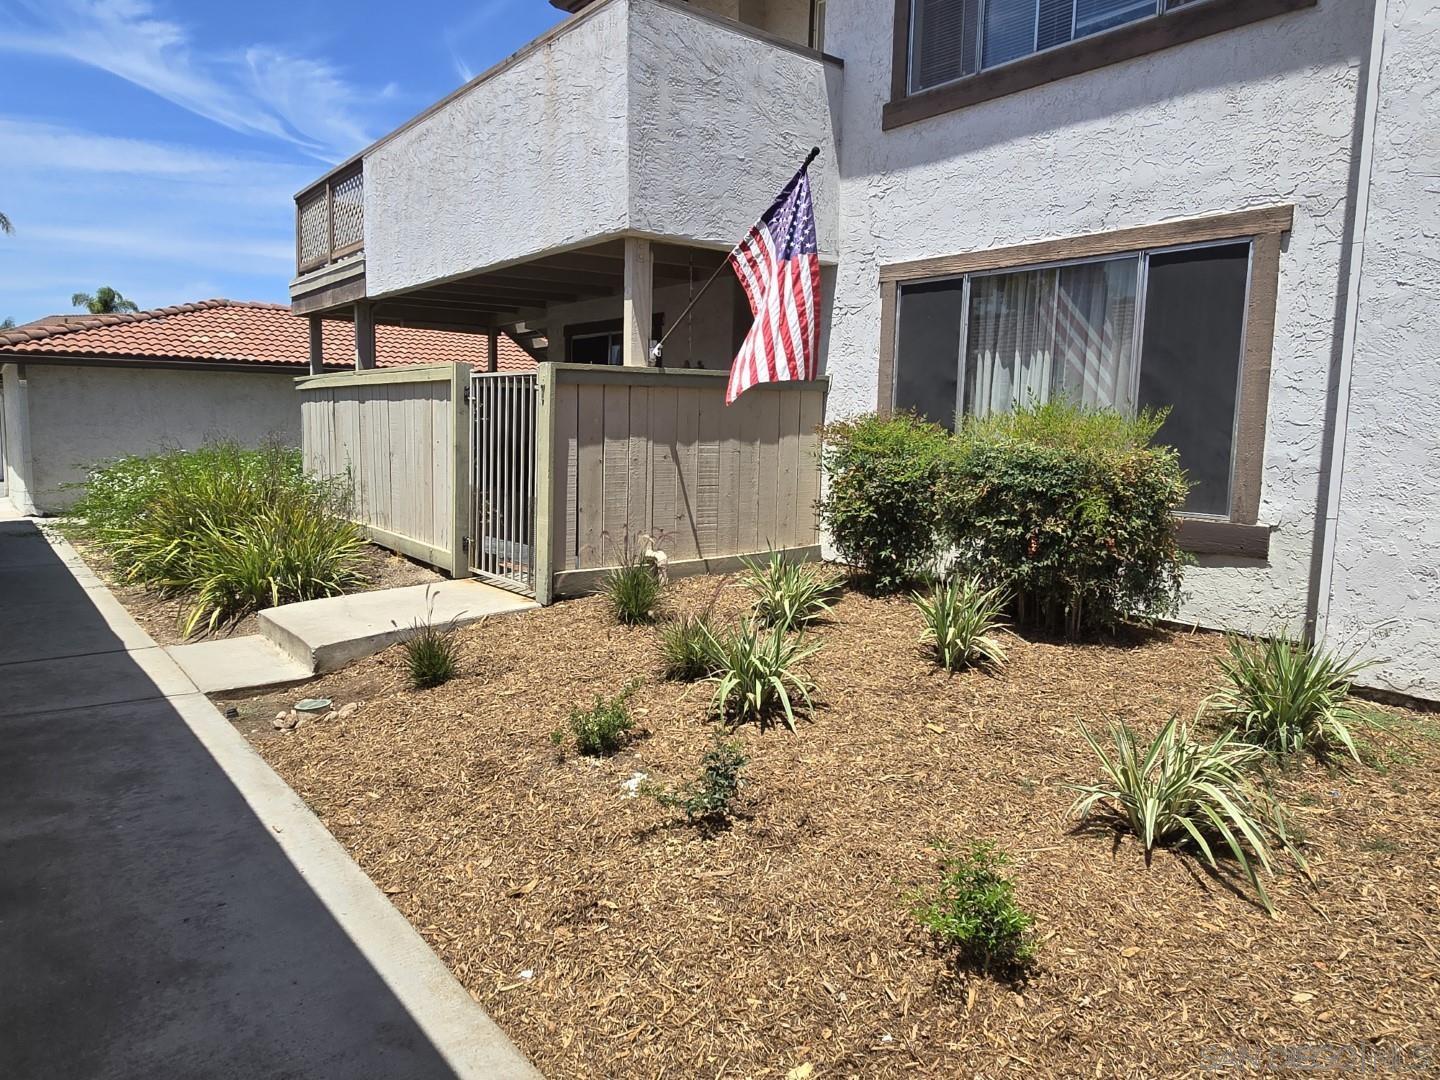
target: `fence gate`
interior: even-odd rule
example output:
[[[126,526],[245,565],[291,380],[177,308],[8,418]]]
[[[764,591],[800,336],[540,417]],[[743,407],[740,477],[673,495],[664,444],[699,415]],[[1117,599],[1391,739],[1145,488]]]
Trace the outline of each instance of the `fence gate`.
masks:
[[[472,531],[469,545],[471,569],[476,574],[497,585],[531,596],[535,595],[535,528],[537,380],[535,374],[473,373],[470,386],[472,487]]]

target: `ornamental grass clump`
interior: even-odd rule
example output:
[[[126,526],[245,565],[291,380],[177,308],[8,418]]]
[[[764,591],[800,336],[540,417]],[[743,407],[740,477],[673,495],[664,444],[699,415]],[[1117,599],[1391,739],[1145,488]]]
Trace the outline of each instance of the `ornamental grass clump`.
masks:
[[[983,970],[1023,968],[1034,956],[1034,918],[1021,907],[1015,897],[1014,883],[1003,872],[1012,860],[991,842],[978,842],[963,854],[947,855],[942,866],[940,882],[933,894],[919,901],[913,911],[920,924],[934,936],[943,947],[953,951],[962,964]]]
[[[954,578],[936,583],[928,596],[918,593],[913,597],[926,625],[921,639],[932,648],[937,662],[948,671],[956,671],[971,665],[986,665],[997,668],[1006,662],[1006,652],[998,637],[1003,628],[1007,599],[1002,590],[985,588],[978,578]]]
[[[1227,655],[1218,661],[1228,684],[1208,699],[1207,708],[1218,721],[1235,726],[1240,737],[1282,757],[1307,752],[1323,758],[1342,750],[1359,763],[1360,759],[1352,728],[1373,724],[1372,713],[1349,698],[1354,678],[1369,665],[1351,654],[1343,656],[1314,645],[1273,638],[1250,642],[1232,634],[1226,638]]]
[[[1080,793],[1070,813],[1083,820],[1103,806],[1119,816],[1142,843],[1147,866],[1157,845],[1193,845],[1210,868],[1217,870],[1216,848],[1233,856],[1269,913],[1275,913],[1258,871],[1273,875],[1275,851],[1285,849],[1303,870],[1308,867],[1289,839],[1282,807],[1250,781],[1247,774],[1264,760],[1265,752],[1227,731],[1209,742],[1195,741],[1186,725],[1173,716],[1147,745],[1141,742],[1130,726],[1120,723],[1111,725],[1112,748],[1105,748],[1083,724],[1080,732],[1099,759],[1102,775],[1094,784],[1071,786]]]
[[[812,566],[786,559],[780,552],[772,550],[764,563],[749,558],[742,560],[745,570],[740,583],[754,595],[752,614],[766,627],[778,627],[784,630],[802,630],[828,613],[839,591],[840,583],[835,577]]]
[[[953,558],[952,572],[977,576],[1011,596],[1015,624],[1074,637],[1090,631],[1112,631],[1128,619],[1162,617],[1176,610],[1186,560],[1177,543],[1175,512],[1182,508],[1189,489],[1174,448],[1155,444],[1167,414],[1145,411],[1135,416],[1055,402],[965,420],[937,481],[942,533]]]
[[[433,621],[434,599],[427,588],[427,612],[424,622],[417,620],[402,640],[405,656],[405,666],[411,686],[415,689],[427,689],[440,686],[454,678],[458,671],[459,649],[456,620],[438,624]]]
[[[877,593],[900,593],[934,568],[941,553],[940,519],[938,495],[943,467],[950,450],[950,437],[944,429],[907,413],[887,417],[871,415],[829,424],[822,431],[821,463],[827,479],[826,491],[817,504],[821,520],[843,560],[856,568]]]
[[[662,658],[662,673],[665,679],[672,681],[693,682],[708,677],[717,668],[712,646],[715,631],[708,612],[697,615],[686,615],[664,626],[660,631],[660,643]]]
[[[168,595],[193,595],[194,603],[181,620],[184,634],[214,630],[263,607],[339,594],[365,583],[359,567],[365,537],[348,519],[342,483],[314,478],[304,472],[299,451],[272,444],[256,449],[218,442],[194,451],[171,450],[152,455],[120,458],[92,468],[72,512],[71,532],[103,550],[121,581],[150,587]]]
[[[796,730],[796,706],[813,709],[812,695],[815,686],[799,665],[818,650],[820,645],[806,645],[802,638],[788,636],[781,627],[764,628],[756,620],[746,619],[734,630],[709,633],[715,668],[709,678],[715,687],[711,705],[713,713],[734,724],[754,722],[763,726],[778,717],[790,731]]]

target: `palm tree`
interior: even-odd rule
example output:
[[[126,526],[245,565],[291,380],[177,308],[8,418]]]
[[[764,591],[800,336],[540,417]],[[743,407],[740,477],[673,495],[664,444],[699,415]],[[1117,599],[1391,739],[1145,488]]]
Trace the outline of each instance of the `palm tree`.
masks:
[[[0,233],[8,234],[13,233],[14,229],[12,223],[4,213],[0,211]]]
[[[86,309],[93,314],[122,313],[139,311],[138,306],[132,301],[127,299],[109,285],[99,287],[93,295],[79,291],[72,295],[72,306]]]

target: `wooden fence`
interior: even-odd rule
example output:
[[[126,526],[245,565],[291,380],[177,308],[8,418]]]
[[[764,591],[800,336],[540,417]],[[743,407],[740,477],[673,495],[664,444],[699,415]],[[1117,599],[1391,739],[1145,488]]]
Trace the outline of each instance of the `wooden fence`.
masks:
[[[547,551],[542,538],[538,577],[560,595],[588,591],[639,535],[650,534],[669,557],[672,573],[731,570],[742,556],[778,549],[818,557],[818,528],[815,507],[820,481],[817,430],[823,420],[827,381],[772,384],[751,389],[728,407],[724,402],[728,373],[559,364],[540,366],[541,412],[539,427],[536,537],[551,537]]]
[[[469,420],[465,394],[470,368],[460,364],[437,364],[312,376],[295,380],[301,399],[304,462],[307,471],[326,477],[349,476],[353,501],[352,515],[377,543],[441,568],[457,577],[470,573],[463,543],[469,506]]]

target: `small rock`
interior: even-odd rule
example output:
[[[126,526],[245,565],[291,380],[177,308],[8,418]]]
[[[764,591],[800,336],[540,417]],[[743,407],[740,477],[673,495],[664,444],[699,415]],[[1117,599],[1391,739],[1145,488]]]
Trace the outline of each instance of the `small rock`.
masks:
[[[641,786],[648,777],[646,773],[642,772],[636,772],[628,779],[620,784],[621,788],[627,798],[633,798],[638,797]]]
[[[337,720],[339,716],[339,712],[336,710],[331,710],[325,714],[321,719],[328,722]]]
[[[357,713],[360,707],[359,702],[350,702],[341,707],[334,715],[339,719],[344,720],[348,719]]]
[[[282,711],[277,713],[271,725],[278,730],[288,729],[292,724],[290,718],[291,714],[287,711]]]

